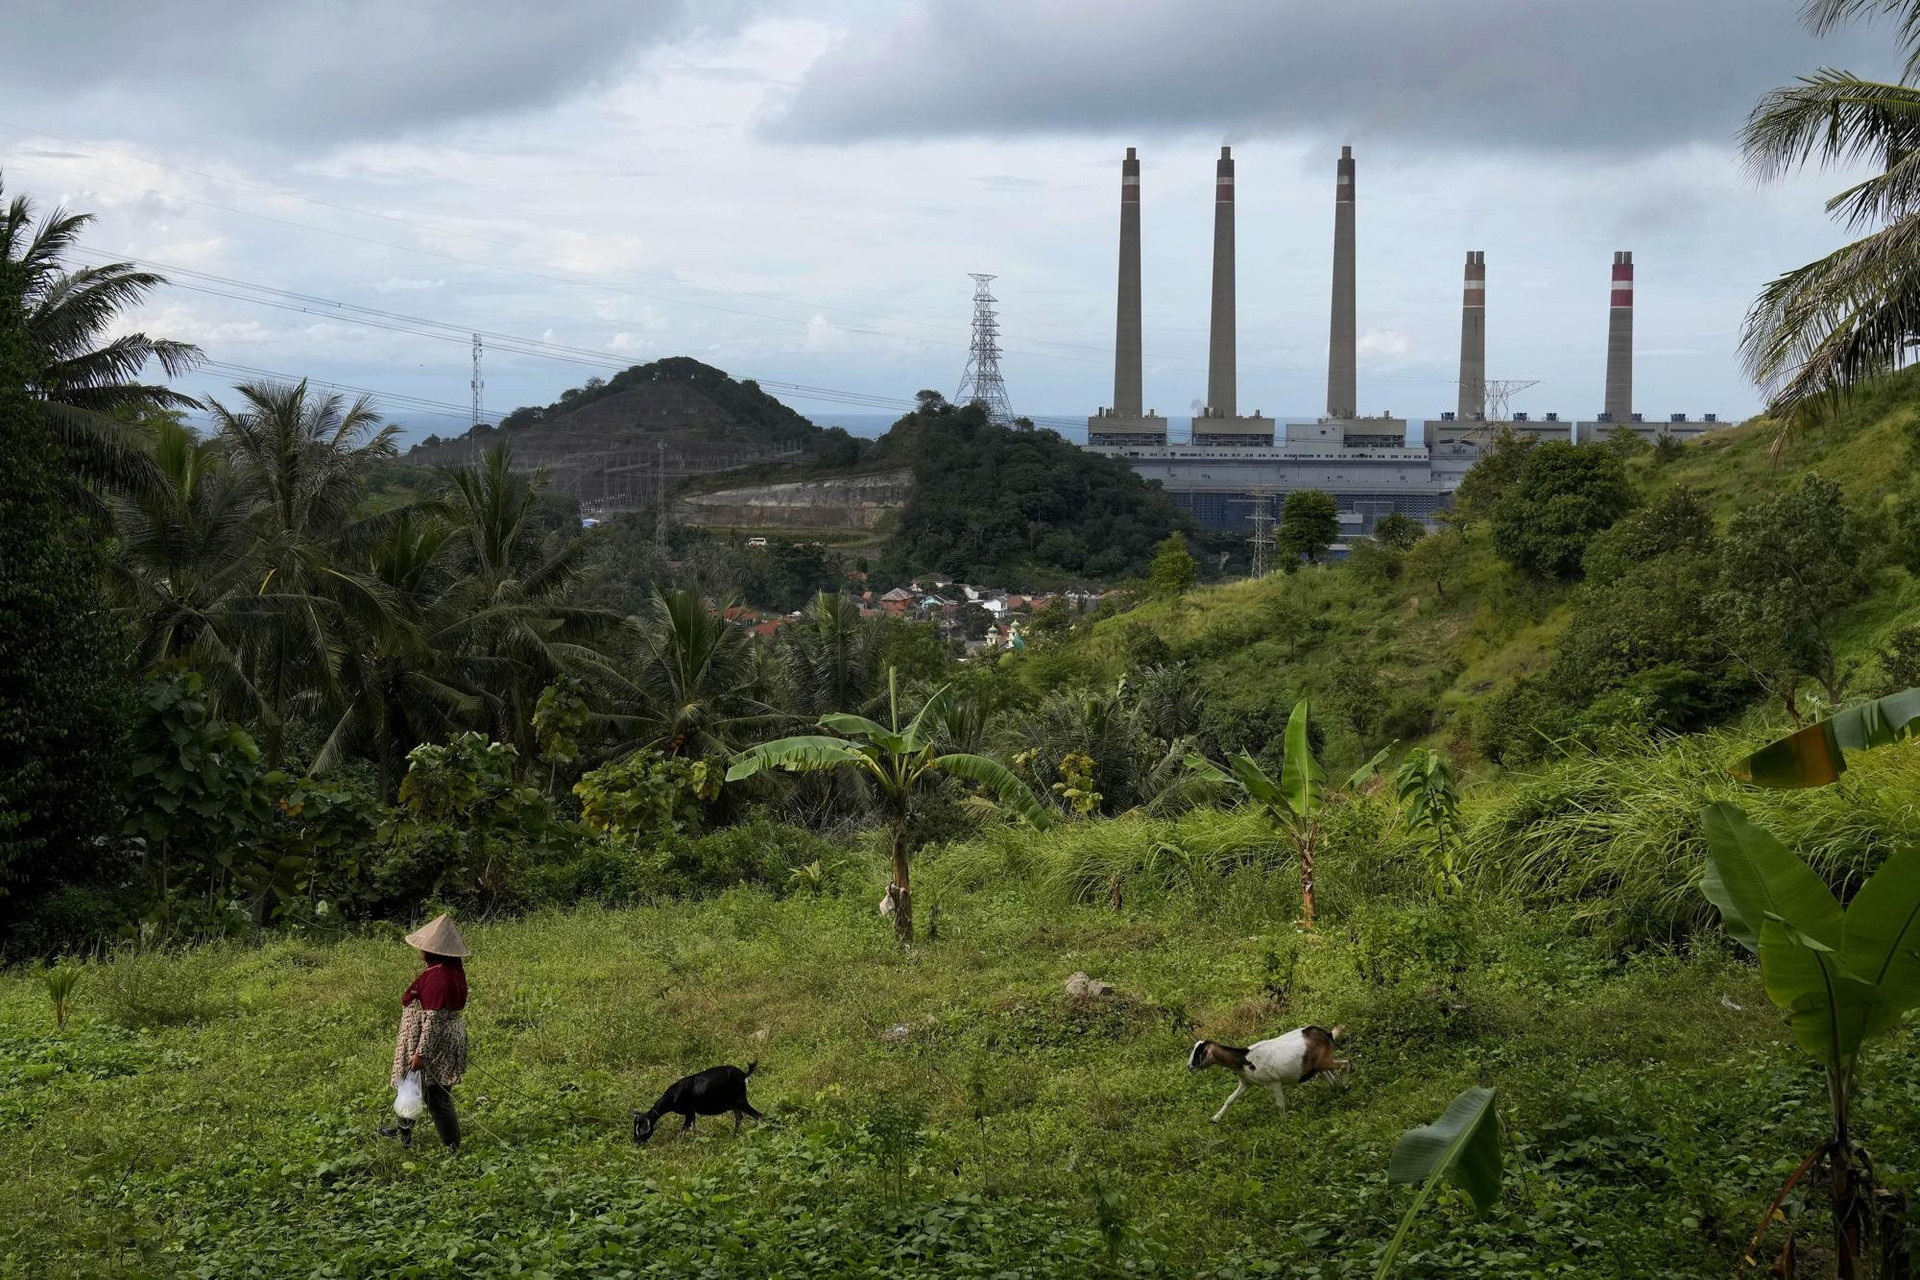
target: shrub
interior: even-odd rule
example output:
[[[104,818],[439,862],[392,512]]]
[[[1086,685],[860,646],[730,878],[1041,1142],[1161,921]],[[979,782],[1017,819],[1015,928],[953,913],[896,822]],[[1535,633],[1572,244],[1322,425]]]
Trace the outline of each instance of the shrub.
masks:
[[[1572,709],[1557,697],[1543,677],[1522,677],[1512,685],[1485,700],[1473,717],[1472,733],[1475,749],[1487,760],[1512,767],[1543,760],[1567,739],[1572,729]]]
[[[644,749],[583,776],[572,790],[582,803],[581,819],[591,831],[644,835],[697,832],[704,818],[704,806],[719,796],[724,769],[723,762],[667,757],[653,749]]]
[[[649,838],[612,832],[582,841],[570,854],[535,868],[530,877],[530,896],[558,906],[593,901],[615,906],[656,899],[693,899],[713,896],[739,886],[755,886],[783,896],[801,887],[813,892],[832,887],[847,857],[843,849],[800,828],[778,823],[757,812],[745,822],[701,836],[689,836],[668,832]],[[795,879],[795,871],[818,863],[820,872]]]
[[[429,900],[479,910],[526,904],[530,870],[571,839],[569,829],[555,822],[545,797],[536,789],[514,784],[515,748],[470,731],[442,744],[423,744],[408,754],[409,770],[401,785],[395,817],[380,832],[386,845],[375,873],[379,889],[389,906],[406,915]]]
[[[95,971],[93,984],[104,1019],[127,1030],[152,1030],[203,1022],[224,1014],[231,1006],[231,999],[216,994],[211,978],[223,967],[226,957],[219,947],[203,945],[186,951],[124,950]]]
[[[1568,580],[1578,577],[1588,545],[1632,507],[1635,493],[1619,456],[1603,448],[1551,441],[1529,451],[1513,486],[1500,498],[1493,510],[1493,533],[1495,553],[1518,570],[1536,578]]]

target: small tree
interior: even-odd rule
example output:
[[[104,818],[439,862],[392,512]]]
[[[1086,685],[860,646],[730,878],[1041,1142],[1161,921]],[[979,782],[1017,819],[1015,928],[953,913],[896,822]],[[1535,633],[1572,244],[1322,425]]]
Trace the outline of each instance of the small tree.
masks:
[[[1337,505],[1331,495],[1317,490],[1296,490],[1286,495],[1276,536],[1276,545],[1281,555],[1292,564],[1303,558],[1310,563],[1317,563],[1339,534]]]
[[[1176,531],[1160,543],[1150,570],[1150,578],[1155,594],[1164,597],[1177,597],[1191,589],[1195,582],[1197,566],[1183,535]]]
[[[1374,530],[1374,537],[1383,544],[1402,551],[1409,550],[1426,535],[1426,528],[1421,522],[1399,512],[1391,512],[1377,520]]]
[[[1606,449],[1555,441],[1529,450],[1517,480],[1493,508],[1493,537],[1496,554],[1523,573],[1535,578],[1569,580],[1579,577],[1586,547],[1631,508],[1636,496],[1619,455]]]
[[[1294,845],[1300,864],[1303,927],[1312,928],[1315,914],[1314,880],[1315,862],[1329,799],[1324,786],[1324,771],[1312,753],[1309,738],[1308,700],[1302,698],[1293,709],[1287,725],[1280,782],[1276,783],[1245,750],[1230,757],[1226,770],[1197,754],[1185,757],[1185,766],[1207,782],[1241,791],[1275,831]],[[1390,748],[1384,748],[1346,780],[1344,791],[1356,790],[1370,780]]]
[[[1405,553],[1402,566],[1404,579],[1411,583],[1431,585],[1437,598],[1444,601],[1447,582],[1455,578],[1466,551],[1465,539],[1458,530],[1449,528],[1422,540]]]
[[[540,758],[550,766],[546,792],[552,796],[558,768],[575,764],[581,749],[580,738],[590,719],[590,713],[583,694],[584,683],[577,677],[569,676],[543,689],[537,700],[531,720]]]
[[[854,714],[834,713],[819,717],[818,726],[840,736],[802,735],[766,742],[733,756],[725,781],[736,782],[769,768],[798,772],[851,768],[866,777],[878,793],[890,827],[892,878],[888,889],[897,935],[903,946],[913,941],[910,877],[909,821],[913,796],[943,775],[980,783],[1034,827],[1045,830],[1052,819],[1025,784],[996,759],[969,753],[937,753],[935,735],[952,696],[950,685],[938,690],[904,728],[901,724],[896,672],[889,670],[888,726]]]
[[[1761,676],[1791,698],[1791,685],[1802,677],[1819,682],[1830,704],[1840,702],[1844,680],[1834,640],[1838,612],[1861,595],[1865,585],[1859,570],[1860,548],[1838,485],[1817,475],[1808,475],[1795,487],[1739,511],[1730,521],[1721,545],[1722,594],[1717,598],[1735,652]]]
[[[1451,764],[1438,751],[1427,749],[1411,751],[1398,769],[1394,778],[1396,799],[1407,808],[1408,822],[1421,837],[1436,892],[1445,895],[1460,889],[1462,883],[1458,868],[1459,796]]]
[[[1539,442],[1536,437],[1520,435],[1503,426],[1463,479],[1455,495],[1455,505],[1462,514],[1470,518],[1483,519],[1492,517],[1500,502],[1518,481],[1527,458]]]

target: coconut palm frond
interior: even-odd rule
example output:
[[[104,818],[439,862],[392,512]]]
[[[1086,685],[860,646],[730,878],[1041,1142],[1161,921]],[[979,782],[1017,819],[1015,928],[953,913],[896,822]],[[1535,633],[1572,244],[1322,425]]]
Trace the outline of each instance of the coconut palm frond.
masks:
[[[1910,51],[1904,74],[1910,79],[1920,75],[1920,5],[1911,0],[1802,0],[1801,19],[1816,35],[1824,35],[1855,21],[1885,15],[1896,19],[1899,43]]]

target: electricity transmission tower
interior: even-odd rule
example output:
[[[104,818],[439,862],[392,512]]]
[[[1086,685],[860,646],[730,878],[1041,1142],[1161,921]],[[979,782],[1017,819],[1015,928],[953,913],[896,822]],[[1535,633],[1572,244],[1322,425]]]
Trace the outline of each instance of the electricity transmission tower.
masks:
[[[1250,540],[1252,551],[1252,577],[1261,579],[1273,570],[1273,558],[1275,518],[1272,510],[1273,490],[1257,489],[1250,492],[1252,507],[1249,517],[1254,531]]]
[[[1488,380],[1483,383],[1486,409],[1483,417],[1467,427],[1463,434],[1464,438],[1482,447],[1488,445],[1511,421],[1510,401],[1514,396],[1539,384],[1538,380]]]
[[[999,355],[997,315],[989,285],[995,275],[982,273],[968,273],[976,283],[969,356],[953,403],[964,406],[978,401],[983,404],[992,424],[1010,427],[1014,418],[1005,384],[999,369]]]
[[[1537,385],[1539,380],[1489,380],[1485,382],[1487,410],[1486,420],[1503,422],[1511,420],[1509,403],[1512,397]]]
[[[478,430],[483,423],[483,393],[482,360],[483,344],[481,335],[477,332],[472,335],[472,369],[470,386],[471,394],[471,428],[468,434],[470,445],[470,462],[477,462],[479,445]]]

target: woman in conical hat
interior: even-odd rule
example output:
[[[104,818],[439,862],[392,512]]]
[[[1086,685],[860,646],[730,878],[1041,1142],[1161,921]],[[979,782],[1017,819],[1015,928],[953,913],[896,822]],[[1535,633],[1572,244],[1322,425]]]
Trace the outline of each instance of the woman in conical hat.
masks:
[[[449,915],[445,913],[405,937],[406,942],[420,952],[426,967],[401,996],[402,1015],[393,1058],[391,1082],[397,1088],[407,1072],[422,1072],[426,1104],[437,1131],[449,1151],[458,1150],[461,1134],[450,1088],[459,1083],[467,1064],[468,1044],[461,1013],[467,1002],[468,989],[463,960],[471,953]],[[382,1132],[399,1137],[405,1145],[411,1146],[413,1121],[404,1119],[394,1128]]]

